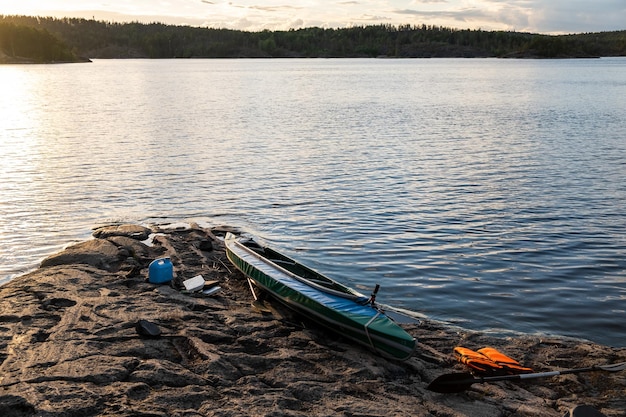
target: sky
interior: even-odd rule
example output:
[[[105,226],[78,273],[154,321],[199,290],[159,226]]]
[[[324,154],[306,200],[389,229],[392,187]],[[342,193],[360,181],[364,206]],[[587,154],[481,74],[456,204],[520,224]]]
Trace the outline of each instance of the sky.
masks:
[[[505,30],[550,34],[582,33],[621,30],[626,30],[626,0],[99,0],[0,0],[0,15],[19,15],[94,18],[102,21],[125,22],[135,21],[234,29],[251,31],[296,29],[307,27],[341,28],[345,27],[382,24],[401,25],[434,25],[462,29]]]

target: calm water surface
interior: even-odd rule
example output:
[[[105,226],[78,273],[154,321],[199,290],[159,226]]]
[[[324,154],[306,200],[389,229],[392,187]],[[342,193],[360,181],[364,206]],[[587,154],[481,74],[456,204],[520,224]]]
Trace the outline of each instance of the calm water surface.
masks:
[[[228,224],[243,227],[278,248],[345,283],[367,291],[380,282],[379,301],[412,309],[434,318],[481,331],[554,334],[585,338],[619,347],[626,344],[626,58],[590,60],[526,61],[514,60],[259,60],[97,61],[88,65],[0,66],[0,281],[4,282],[35,267],[41,259],[68,244],[89,238],[92,226],[114,222],[163,223],[197,221],[205,225]]]

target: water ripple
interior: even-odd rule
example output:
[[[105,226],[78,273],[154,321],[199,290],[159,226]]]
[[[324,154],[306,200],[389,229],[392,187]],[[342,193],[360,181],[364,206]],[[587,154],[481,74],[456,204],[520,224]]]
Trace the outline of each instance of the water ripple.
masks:
[[[624,63],[624,59],[588,61],[416,60],[287,60],[97,61],[89,65],[0,67],[0,77],[8,87],[0,97],[0,218],[0,279],[7,280],[34,267],[40,259],[70,243],[88,238],[91,227],[117,221],[146,223],[188,220],[234,224],[247,229],[295,257],[344,282],[366,291],[381,283],[380,301],[419,311],[439,319],[484,331],[564,334],[622,346],[626,326],[626,152],[625,73],[605,70]]]

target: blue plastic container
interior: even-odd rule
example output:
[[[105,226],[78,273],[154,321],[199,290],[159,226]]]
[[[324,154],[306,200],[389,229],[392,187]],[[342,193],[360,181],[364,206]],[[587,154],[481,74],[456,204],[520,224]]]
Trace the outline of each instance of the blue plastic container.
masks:
[[[173,277],[173,266],[169,258],[160,258],[151,262],[149,266],[149,282],[156,284],[162,284],[167,283],[171,281]]]

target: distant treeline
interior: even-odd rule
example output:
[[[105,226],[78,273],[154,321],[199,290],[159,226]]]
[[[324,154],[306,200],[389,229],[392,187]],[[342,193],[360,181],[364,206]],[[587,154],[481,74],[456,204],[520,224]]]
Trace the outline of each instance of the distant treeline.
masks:
[[[56,36],[52,35],[49,31],[44,28],[37,28],[25,25],[16,24],[0,20],[0,63],[7,62],[11,63],[32,62],[38,63],[43,62],[76,62],[78,59],[64,43]]]
[[[412,58],[447,57],[488,57],[555,58],[614,56],[626,56],[626,31],[553,36],[527,33],[501,31],[461,30],[437,26],[385,25],[363,26],[339,29],[326,29],[314,27],[294,30],[252,32],[159,24],[115,23],[73,18],[44,18],[21,16],[0,16],[0,28],[11,28],[8,40],[4,32],[0,32],[0,48],[5,54],[14,56],[27,53],[35,54],[38,59],[45,56],[50,60],[61,60],[61,45],[66,46],[65,52],[74,57],[101,58],[217,58],[270,57],[277,58],[300,57],[389,57]],[[41,36],[41,45],[31,45],[36,39]],[[51,41],[50,34],[58,39],[59,45]],[[49,48],[55,51],[45,55],[43,51]]]

